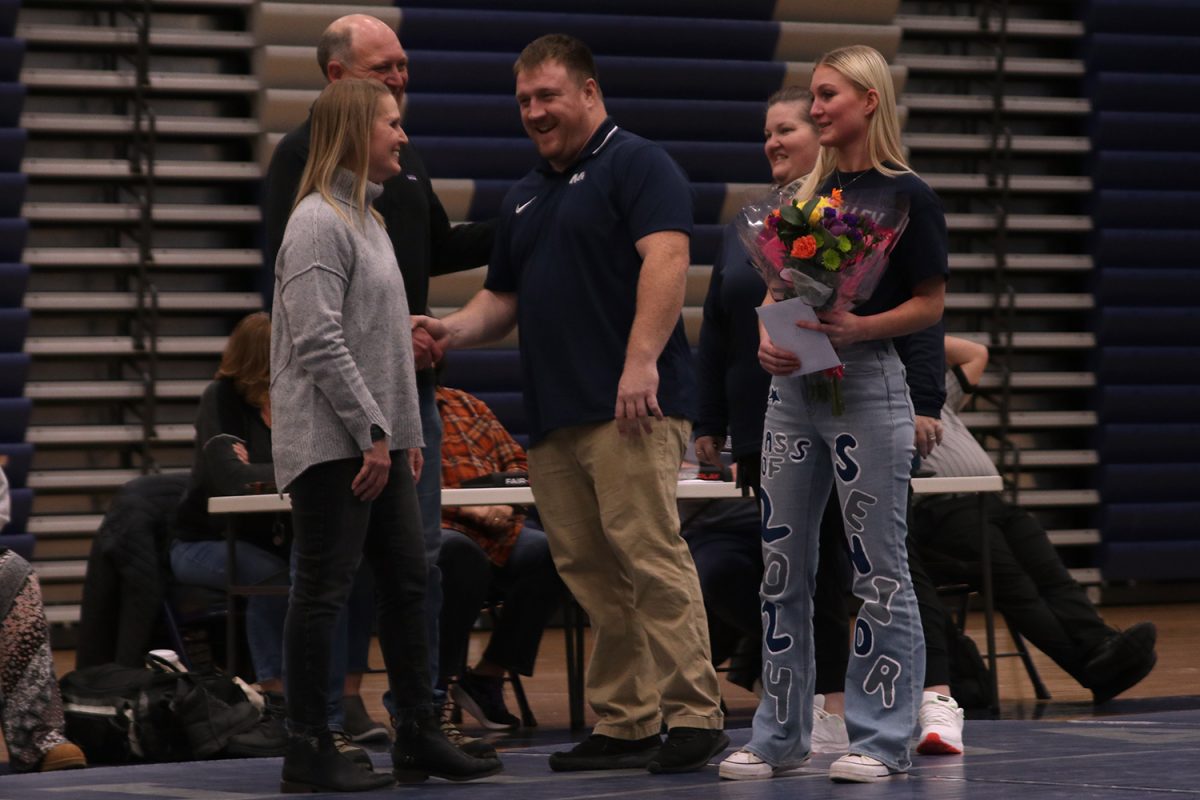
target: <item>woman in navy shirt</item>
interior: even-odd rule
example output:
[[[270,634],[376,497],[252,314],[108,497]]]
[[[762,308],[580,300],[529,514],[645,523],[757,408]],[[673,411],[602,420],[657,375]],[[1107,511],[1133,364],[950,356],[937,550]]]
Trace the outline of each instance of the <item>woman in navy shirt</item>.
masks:
[[[851,207],[856,195],[908,205],[909,223],[874,294],[857,309],[819,313],[819,322],[795,324],[825,333],[844,363],[844,414],[835,417],[830,401],[813,395],[806,377],[788,377],[801,366],[797,355],[775,346],[762,331],[758,360],[772,376],[763,438],[761,492],[764,509],[763,692],[749,744],[721,764],[721,776],[734,779],[768,778],[803,764],[810,752],[814,677],[811,616],[820,519],[835,478],[851,557],[854,593],[862,599],[846,681],[846,722],[851,748],[829,770],[833,781],[871,782],[907,772],[924,676],[924,643],[905,550],[907,500],[914,431],[913,410],[902,365],[891,339],[934,326],[942,315],[947,269],[945,221],[939,200],[904,162],[893,86],[886,60],[871,47],[851,46],[826,53],[813,71],[811,116],[820,130],[818,163],[796,192],[800,201],[840,189]]]

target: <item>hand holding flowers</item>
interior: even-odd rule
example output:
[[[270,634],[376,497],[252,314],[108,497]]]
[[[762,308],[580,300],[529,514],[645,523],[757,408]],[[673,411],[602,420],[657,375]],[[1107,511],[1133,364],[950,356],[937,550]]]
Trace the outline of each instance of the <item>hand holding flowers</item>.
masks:
[[[870,297],[886,268],[888,256],[907,223],[907,210],[898,206],[894,195],[875,205],[859,202],[852,207],[844,201],[840,190],[801,201],[791,196],[791,187],[787,187],[743,208],[735,224],[740,237],[756,268],[775,300],[798,299],[816,310],[818,322],[796,320],[797,327],[825,334],[835,349],[871,338],[867,320],[849,311]],[[834,367],[808,379],[813,392],[830,396],[836,416],[843,413],[840,390],[842,367]],[[779,356],[782,351],[765,338],[759,349],[760,362],[769,373],[780,375],[794,374],[802,365],[788,371],[790,361]]]

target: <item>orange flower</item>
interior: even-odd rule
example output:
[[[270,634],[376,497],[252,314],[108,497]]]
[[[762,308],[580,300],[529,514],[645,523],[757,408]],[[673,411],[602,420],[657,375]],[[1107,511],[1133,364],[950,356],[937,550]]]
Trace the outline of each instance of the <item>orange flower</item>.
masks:
[[[809,235],[796,239],[793,243],[790,255],[795,258],[802,259],[810,258],[816,253],[817,247],[814,237]]]
[[[840,208],[842,205],[842,191],[838,188],[833,188],[831,192],[831,197],[829,205],[835,208]]]

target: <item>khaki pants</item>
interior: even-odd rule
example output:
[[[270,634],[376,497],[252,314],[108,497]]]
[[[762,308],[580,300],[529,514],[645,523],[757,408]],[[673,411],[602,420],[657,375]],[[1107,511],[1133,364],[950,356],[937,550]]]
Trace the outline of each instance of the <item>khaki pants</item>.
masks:
[[[558,572],[591,620],[595,644],[586,675],[587,700],[601,718],[593,732],[623,739],[639,739],[659,732],[664,717],[669,727],[722,728],[718,682],[711,663],[705,613],[694,564],[680,534],[676,498],[677,474],[690,432],[690,422],[670,418],[652,421],[653,431],[635,436],[620,436],[615,421],[577,426],[556,430],[529,451],[530,480]]]

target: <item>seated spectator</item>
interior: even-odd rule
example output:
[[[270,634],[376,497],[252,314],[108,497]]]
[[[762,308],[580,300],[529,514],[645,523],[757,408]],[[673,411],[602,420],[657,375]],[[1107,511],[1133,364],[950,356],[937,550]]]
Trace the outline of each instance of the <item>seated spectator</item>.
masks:
[[[231,521],[207,514],[207,501],[211,496],[234,495],[275,490],[271,446],[271,410],[269,392],[270,317],[259,311],[241,320],[228,339],[215,379],[203,390],[197,415],[195,456],[189,485],[177,513],[170,552],[171,571],[179,582],[225,590],[227,569],[226,524],[234,525],[238,584],[288,586],[291,515],[237,515]],[[373,604],[369,588],[357,585],[350,604],[357,610],[339,623],[351,632],[339,631],[349,663],[334,670],[336,684],[345,701],[332,703],[330,714],[340,748],[348,750],[347,738],[357,741],[387,735],[387,729],[369,718],[358,692],[367,659]],[[252,595],[246,599],[246,635],[257,681],[274,707],[278,718],[283,719],[283,628],[288,606],[288,595]]]
[[[532,675],[544,627],[558,606],[564,589],[552,562],[545,532],[525,524],[526,517],[517,507],[503,505],[443,507],[440,563],[444,596],[441,619],[440,683],[444,686],[457,676],[449,695],[484,727],[493,730],[516,730],[521,720],[508,710],[502,693],[505,672]],[[527,470],[526,455],[484,402],[461,390],[439,387],[435,395],[444,428],[442,447],[442,487],[459,488],[464,481],[494,473]],[[472,668],[465,668],[469,635],[482,607],[489,599],[502,604],[485,652]]]
[[[1092,693],[1096,703],[1106,702],[1141,681],[1155,667],[1156,626],[1143,621],[1122,632],[1107,626],[1061,561],[1043,529],[1034,517],[991,493],[985,497],[984,515],[989,529],[995,605],[1014,629]],[[921,497],[915,507],[912,537],[931,577],[938,583],[967,583],[978,586],[981,578],[981,526],[979,498],[951,496]],[[947,397],[942,413],[943,441],[923,463],[941,477],[998,474],[991,460],[956,414],[977,385],[989,357],[985,347],[962,339],[946,337]]]
[[[86,767],[83,751],[65,737],[63,706],[54,669],[46,621],[38,581],[29,563],[16,553],[0,545],[0,728],[15,772],[50,771]],[[0,532],[11,519],[11,503],[6,476],[0,467]]]

